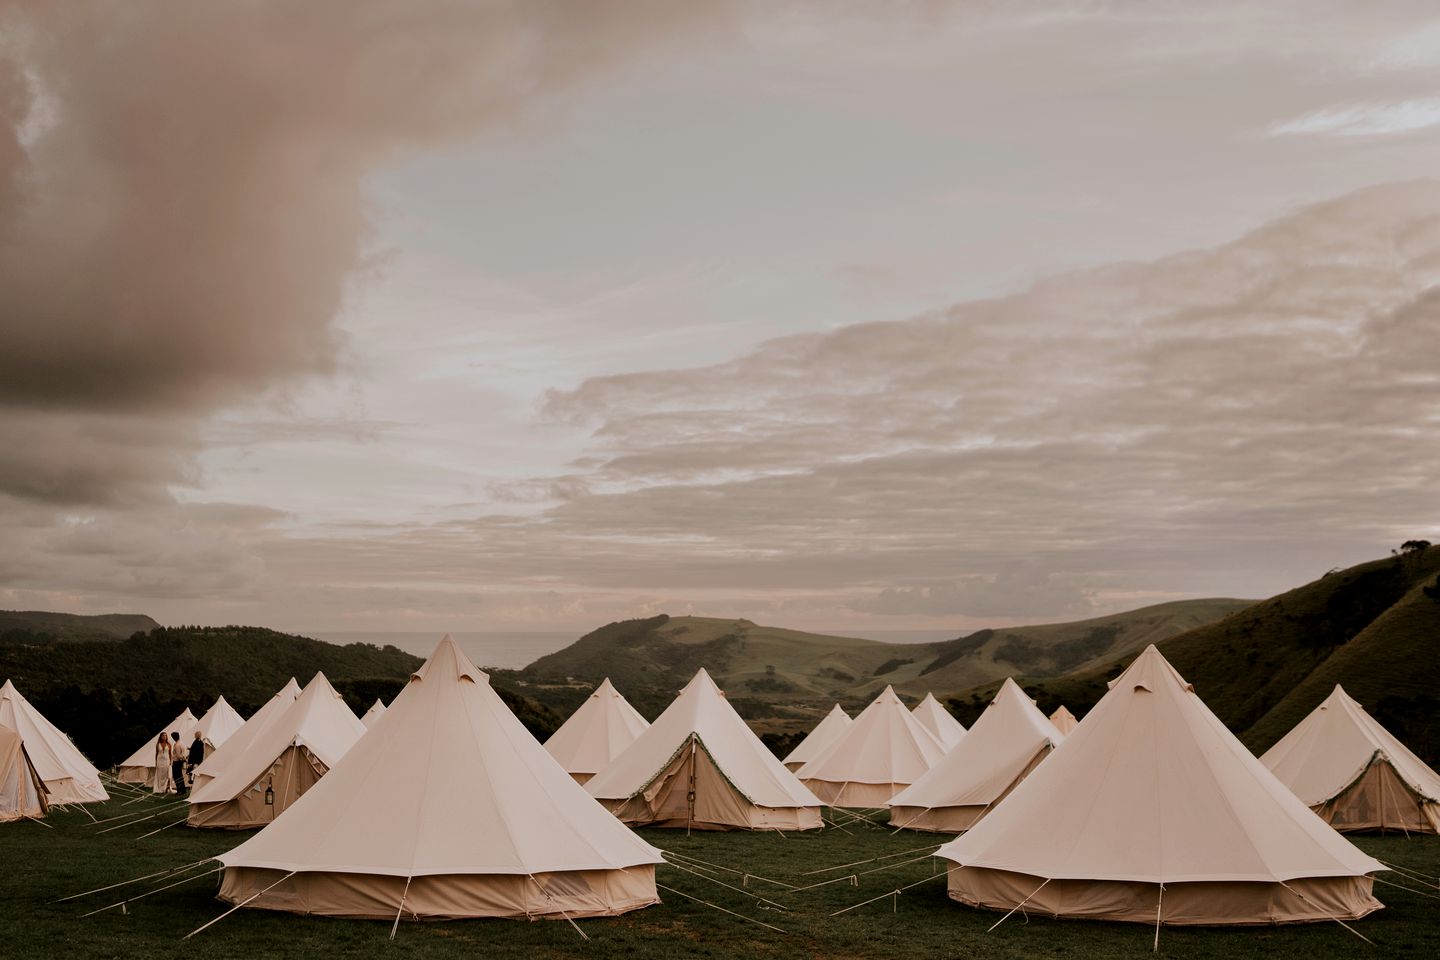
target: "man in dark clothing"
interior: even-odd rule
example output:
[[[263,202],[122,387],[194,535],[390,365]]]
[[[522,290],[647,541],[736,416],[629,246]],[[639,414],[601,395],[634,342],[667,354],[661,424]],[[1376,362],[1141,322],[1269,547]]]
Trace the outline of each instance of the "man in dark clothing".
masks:
[[[189,780],[193,782],[194,770],[205,760],[205,746],[200,729],[196,730],[191,744],[188,751],[188,765],[187,772]]]
[[[183,797],[187,795],[188,791],[185,775],[185,766],[187,755],[185,748],[180,742],[180,737],[178,731],[171,731],[171,748],[170,749],[172,778],[176,788],[177,796]]]

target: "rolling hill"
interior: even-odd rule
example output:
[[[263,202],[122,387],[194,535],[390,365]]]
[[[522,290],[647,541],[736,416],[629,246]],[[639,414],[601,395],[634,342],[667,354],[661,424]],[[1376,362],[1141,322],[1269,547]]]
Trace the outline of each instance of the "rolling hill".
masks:
[[[28,634],[34,641],[46,638],[73,640],[117,640],[160,628],[161,625],[148,616],[137,614],[82,615],[41,611],[0,611],[0,636],[16,639]]]
[[[74,638],[71,631],[88,618],[46,613],[28,615],[30,628],[0,633],[0,680],[11,678],[22,693],[72,738],[92,760],[103,766],[119,761],[187,706],[198,715],[222,694],[243,715],[250,715],[292,676],[305,683],[321,670],[358,715],[379,696],[389,703],[423,660],[396,647],[354,643],[342,646],[256,627],[159,627],[119,639],[110,636]],[[495,688],[532,732],[542,737],[552,732],[562,719],[548,708],[496,682]],[[46,633],[46,623],[54,623],[62,634]]]
[[[1440,602],[1436,585],[1440,572],[1440,548],[1426,546],[1401,550],[1387,558],[1336,571],[1224,618],[1158,642],[1159,647],[1221,719],[1258,753],[1269,747],[1340,684],[1429,763],[1440,759]],[[1077,669],[1060,678],[1025,677],[1024,684],[1044,710],[1063,701],[1080,715],[1104,693],[1105,683],[1133,658],[1127,654],[1101,666]],[[990,683],[951,703],[963,721],[994,692]]]
[[[780,731],[807,724],[836,701],[852,710],[863,705],[888,683],[916,701],[928,691],[949,695],[1012,674],[1060,673],[1073,668],[1102,663],[1248,606],[1251,601],[1213,599],[1175,602],[1078,622],[989,630],[939,643],[895,644],[764,626],[745,620],[665,616],[613,623],[599,628],[561,651],[542,657],[514,676],[528,691],[565,712],[592,685],[608,675],[642,713],[653,718],[701,665],[712,673],[744,716]]]

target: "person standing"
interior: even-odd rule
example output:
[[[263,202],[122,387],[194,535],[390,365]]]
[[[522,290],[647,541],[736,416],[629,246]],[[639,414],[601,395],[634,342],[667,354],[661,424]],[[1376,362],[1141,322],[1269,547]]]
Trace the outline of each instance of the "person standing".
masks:
[[[170,748],[171,770],[171,775],[176,787],[177,796],[184,797],[188,793],[185,777],[185,765],[187,757],[187,750],[181,742],[178,731],[172,731]]]
[[[197,729],[194,734],[194,738],[189,748],[187,758],[187,775],[189,782],[193,782],[195,769],[205,761],[205,745],[201,731]]]
[[[171,775],[170,741],[163,731],[159,736],[155,748],[155,755],[154,772],[152,776],[152,788],[154,793],[161,794],[168,794],[173,787]]]

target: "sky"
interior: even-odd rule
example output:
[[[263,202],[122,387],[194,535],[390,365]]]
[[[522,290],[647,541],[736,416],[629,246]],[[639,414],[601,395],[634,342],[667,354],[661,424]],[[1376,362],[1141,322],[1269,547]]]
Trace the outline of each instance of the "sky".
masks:
[[[147,613],[166,623],[251,623],[298,631],[585,631],[615,618],[691,613],[860,636],[1078,619],[1179,598],[1268,596],[1420,537],[1440,539],[1440,149],[1440,14],[1431,3],[720,3],[412,0],[221,5],[0,2],[0,608]]]

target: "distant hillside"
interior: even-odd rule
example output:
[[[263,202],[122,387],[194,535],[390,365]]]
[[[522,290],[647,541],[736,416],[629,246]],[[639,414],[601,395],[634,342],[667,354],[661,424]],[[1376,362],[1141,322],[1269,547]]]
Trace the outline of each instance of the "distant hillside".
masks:
[[[359,714],[379,696],[389,703],[423,660],[395,647],[355,643],[342,646],[256,627],[212,627],[158,628],[119,640],[71,639],[30,631],[0,635],[0,679],[8,678],[99,765],[117,763],[187,706],[198,715],[222,695],[245,716],[252,714],[292,676],[304,684],[321,670]],[[548,735],[561,719],[547,708],[497,684],[496,689],[536,736]]]
[[[593,631],[563,650],[541,658],[514,676],[527,691],[564,712],[592,685],[608,675],[642,713],[653,718],[701,665],[710,671],[744,715],[779,730],[807,724],[836,701],[852,710],[863,705],[888,683],[917,702],[928,690],[945,696],[1009,674],[1060,673],[1077,666],[1096,664],[1245,607],[1250,601],[1214,599],[1169,603],[1074,623],[986,630],[957,640],[920,644],[893,644],[762,626],[746,620],[664,616],[612,623]]]
[[[1319,579],[1220,620],[1159,642],[1159,647],[1208,704],[1254,751],[1264,751],[1313,708],[1339,683],[1413,749],[1433,762],[1440,758],[1440,602],[1424,591],[1440,595],[1440,547],[1412,547],[1391,557],[1327,574]],[[1128,655],[1096,668],[1081,668],[1059,679],[1026,678],[1025,685],[1044,707],[1060,701],[1081,713],[1105,693],[1105,682],[1132,659]],[[967,712],[989,697],[988,684],[951,704],[963,720]]]
[[[162,626],[150,617],[139,614],[80,615],[55,612],[33,611],[0,611],[0,636],[28,634],[34,638],[50,638],[76,640],[124,639],[138,632],[148,632]]]

